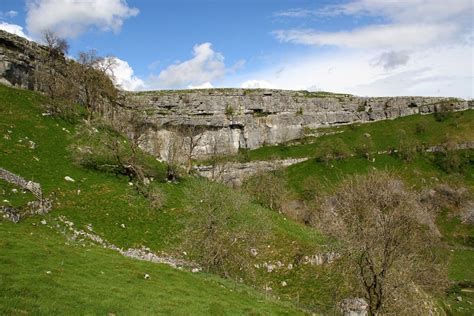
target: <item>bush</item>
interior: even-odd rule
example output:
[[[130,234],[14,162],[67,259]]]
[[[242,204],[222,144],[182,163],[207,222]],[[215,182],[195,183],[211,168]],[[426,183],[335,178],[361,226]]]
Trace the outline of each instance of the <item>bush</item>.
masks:
[[[418,196],[406,188],[401,180],[387,172],[375,171],[365,175],[358,175],[350,177],[341,183],[319,208],[321,221],[320,228],[337,238],[341,243],[338,249],[341,256],[338,266],[342,273],[359,287],[357,292],[364,295],[368,300],[369,313],[375,315],[380,313],[409,314],[425,314],[421,311],[406,310],[413,307],[412,303],[420,300],[420,289],[434,291],[442,290],[445,285],[446,276],[443,263],[438,261],[433,257],[434,237],[423,227],[422,223],[428,215],[418,202]]]
[[[45,110],[53,116],[61,119],[70,123],[77,123],[81,118],[85,116],[83,111],[78,105],[67,100],[51,100],[48,104],[44,105]]]
[[[362,135],[364,136],[360,137],[357,141],[354,149],[357,155],[367,159],[370,159],[374,151],[374,145],[372,139],[370,135]]]
[[[270,209],[280,212],[282,209],[282,204],[288,196],[289,192],[287,187],[288,187],[286,180],[282,177],[270,172],[261,172],[246,181],[243,186],[243,190],[252,196],[256,202]]]
[[[138,187],[140,192],[150,201],[150,206],[155,209],[162,209],[164,206],[166,202],[166,195],[164,191],[162,189],[155,185],[139,185]]]
[[[192,257],[208,271],[214,272],[227,277],[235,276],[248,277],[253,274],[253,267],[250,263],[250,249],[256,246],[259,241],[265,242],[266,229],[259,210],[253,206],[244,196],[220,184],[200,179],[195,179],[187,183],[186,195],[189,199],[189,222],[184,232],[184,247],[189,250]]]
[[[351,153],[345,142],[340,139],[341,138],[337,138],[332,141],[327,140],[322,142],[317,148],[315,153],[315,157],[317,161],[327,163],[332,160],[338,160],[343,159],[349,157]]]
[[[449,148],[449,146],[445,146],[444,150],[434,153],[434,162],[439,168],[447,173],[458,173],[462,174],[467,171],[470,164],[474,164],[474,158],[473,154],[474,150],[457,150],[453,148]]]
[[[441,102],[435,109],[434,117],[437,122],[443,122],[447,120],[452,117],[452,113],[454,112],[451,112],[449,106],[446,102]]]
[[[115,132],[112,128],[103,122],[90,123],[86,122],[78,127],[73,138],[73,143],[69,148],[76,164],[89,169],[117,174],[126,175],[132,181],[143,183],[145,177],[164,178],[163,171],[151,157],[141,151],[137,151],[132,148],[131,142],[119,133]]]
[[[424,134],[426,131],[428,127],[428,123],[426,121],[423,121],[416,123],[415,128],[415,134],[420,135]]]

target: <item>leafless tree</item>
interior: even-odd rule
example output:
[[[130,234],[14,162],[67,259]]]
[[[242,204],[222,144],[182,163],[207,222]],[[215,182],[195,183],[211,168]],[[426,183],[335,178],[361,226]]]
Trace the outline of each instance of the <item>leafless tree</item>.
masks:
[[[372,172],[367,175],[354,176],[343,182],[320,209],[319,227],[344,242],[340,250],[344,259],[339,264],[348,278],[350,273],[355,276],[361,290],[367,300],[370,315],[375,315],[383,312],[394,311],[402,312],[401,308],[409,308],[409,303],[417,293],[422,292],[423,286],[437,285],[429,288],[441,288],[444,280],[442,265],[435,265],[434,255],[429,251],[432,239],[419,223],[424,211],[418,202],[417,196],[405,188],[402,181],[387,172]],[[406,306],[400,306],[401,301]],[[416,313],[420,311],[410,311]]]
[[[174,129],[183,139],[183,152],[185,156],[186,160],[186,173],[189,174],[191,173],[193,165],[193,161],[196,156],[196,149],[201,143],[202,138],[204,137],[205,127],[201,125],[190,124],[188,125],[180,125],[175,127]]]
[[[52,99],[56,99],[60,98],[67,99],[75,92],[67,75],[68,69],[68,62],[65,57],[68,50],[69,46],[66,40],[58,36],[52,31],[48,30],[48,31],[43,32],[42,36],[47,48],[46,51],[39,56],[39,61],[35,73],[36,85],[38,89],[44,92]]]
[[[86,106],[89,111],[89,119],[91,119],[93,113],[98,113],[102,115],[106,112],[106,108],[108,104],[113,104],[117,97],[117,90],[112,80],[109,76],[110,70],[112,68],[113,58],[108,58],[100,57],[94,49],[86,52],[80,52],[76,63],[71,64],[71,70],[75,79],[80,87],[81,91],[79,101]]]

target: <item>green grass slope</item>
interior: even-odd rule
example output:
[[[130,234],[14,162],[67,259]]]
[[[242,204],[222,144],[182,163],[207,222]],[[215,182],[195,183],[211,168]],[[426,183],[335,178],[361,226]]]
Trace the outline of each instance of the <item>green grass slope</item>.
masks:
[[[235,314],[272,314],[297,313],[291,306],[268,300],[257,290],[204,274],[193,274],[164,266],[129,259],[95,246],[85,246],[69,242],[54,230],[37,223],[44,217],[36,216],[16,225],[0,219],[0,314],[20,314],[26,312],[37,314],[104,314],[108,313],[143,314]],[[178,257],[183,257],[182,241],[184,228],[192,221],[186,189],[190,179],[183,179],[178,183],[152,182],[166,194],[166,203],[162,209],[157,210],[129,184],[127,177],[89,170],[76,166],[69,150],[77,125],[43,114],[50,99],[33,92],[9,88],[0,85],[0,166],[41,184],[46,195],[52,195],[57,202],[53,211],[43,218],[53,224],[58,216],[64,215],[82,230],[90,223],[95,232],[117,246],[124,248],[145,246],[157,253],[163,252]],[[340,138],[349,146],[366,133],[370,133],[377,151],[395,146],[399,138],[392,131],[401,126],[405,134],[427,144],[439,144],[448,134],[458,141],[473,140],[474,110],[451,114],[439,122],[432,116],[416,116],[340,129],[342,133],[309,139],[310,143],[265,147],[248,153],[251,159],[261,159],[312,156],[320,142]],[[474,186],[474,168],[471,161],[462,174],[445,173],[428,155],[417,155],[409,164],[394,156],[377,155],[375,161],[354,157],[325,164],[312,159],[282,171],[295,195],[302,197],[308,179],[313,178],[323,185],[332,186],[349,174],[365,172],[373,168],[382,169],[389,168],[398,172],[411,184],[418,188],[428,184],[443,181],[465,185],[472,190]],[[315,312],[328,312],[333,308],[335,299],[328,290],[332,281],[325,268],[300,265],[294,269],[268,273],[263,269],[258,270],[253,286],[260,289],[270,285],[273,295]],[[243,212],[258,212],[271,236],[252,264],[281,261],[285,266],[301,255],[310,255],[324,251],[327,239],[318,232],[267,209],[256,206]],[[472,282],[472,247],[461,241],[472,236],[472,230],[446,216],[438,222],[448,242],[446,260],[450,260],[451,278],[457,282]],[[0,203],[20,206],[33,198],[30,193],[12,192],[13,186],[0,180]],[[442,298],[447,309],[456,313],[467,307],[470,303],[457,301],[457,296],[470,297],[464,287],[454,288],[448,299]],[[163,166],[154,161],[156,170],[162,170]],[[150,274],[151,280],[143,280],[144,273]],[[76,182],[65,181],[64,176],[72,177]],[[250,221],[252,217],[242,216],[242,220]],[[280,286],[283,281],[289,283],[284,287]]]
[[[58,232],[39,222],[39,218],[31,218],[19,225],[0,220],[0,314],[7,315],[40,314],[81,315],[87,314],[102,315],[119,314],[140,315],[241,315],[245,314],[260,315],[292,315],[299,313],[290,306],[267,299],[255,290],[209,275],[185,272],[160,264],[156,264],[125,258],[111,251],[94,246],[65,240]],[[149,275],[149,279],[144,278],[145,273]]]

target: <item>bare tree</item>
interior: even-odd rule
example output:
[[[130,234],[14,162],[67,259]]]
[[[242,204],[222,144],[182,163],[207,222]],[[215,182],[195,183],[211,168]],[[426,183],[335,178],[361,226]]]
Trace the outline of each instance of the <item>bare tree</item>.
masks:
[[[35,73],[36,85],[38,89],[44,92],[52,99],[62,98],[67,99],[74,91],[67,75],[68,69],[68,63],[65,56],[68,50],[69,46],[66,40],[58,36],[53,32],[49,30],[42,33],[43,41],[45,42],[47,50],[39,56],[40,61],[37,66]]]
[[[361,290],[367,300],[369,313],[373,315],[402,308],[398,302],[409,302],[423,286],[438,283],[436,287],[442,288],[442,269],[434,264],[434,260],[430,251],[430,237],[419,223],[423,211],[415,194],[405,189],[402,181],[387,172],[372,172],[367,175],[355,176],[348,179],[339,186],[334,194],[320,210],[320,228],[344,242],[341,251],[347,266],[341,260],[339,264],[346,275],[349,271],[355,276]]]
[[[63,38],[59,37],[57,34],[50,30],[45,30],[42,35],[43,39],[45,42],[48,48],[50,54],[55,54],[59,56],[63,56],[67,53],[69,49],[69,45],[67,41]]]
[[[173,129],[183,138],[183,142],[184,150],[183,150],[186,160],[186,173],[189,174],[191,173],[193,164],[193,160],[195,159],[196,153],[196,149],[200,144],[206,130],[204,126],[198,125],[190,124],[188,125],[183,125],[177,126]]]
[[[93,113],[105,114],[107,105],[111,104],[113,105],[117,97],[117,91],[113,82],[109,75],[113,60],[112,58],[108,58],[100,57],[94,49],[86,52],[80,52],[78,56],[77,63],[72,64],[72,69],[73,75],[81,90],[79,101],[86,106],[89,111],[89,120],[91,119]]]

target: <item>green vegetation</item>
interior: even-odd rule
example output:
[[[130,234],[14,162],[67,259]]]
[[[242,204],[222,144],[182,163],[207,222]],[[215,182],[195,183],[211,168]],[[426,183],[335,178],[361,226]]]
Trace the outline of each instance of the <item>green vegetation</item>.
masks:
[[[440,122],[436,120],[434,114],[428,115],[416,115],[389,120],[363,124],[318,129],[316,132],[337,132],[337,134],[318,137],[308,137],[304,139],[276,146],[266,146],[249,152],[248,155],[251,160],[267,160],[277,158],[313,157],[316,150],[324,142],[332,142],[336,139],[340,139],[350,148],[354,148],[357,143],[366,135],[370,135],[373,145],[373,151],[379,151],[388,150],[397,148],[400,143],[400,137],[403,133],[405,139],[409,139],[422,145],[429,146],[440,145],[449,140],[460,143],[474,140],[474,130],[471,125],[474,120],[474,109],[461,112],[448,113],[448,118]]]
[[[140,151],[135,156],[131,155],[135,145],[121,135],[94,124],[84,134],[83,109],[73,109],[67,117],[43,114],[50,108],[51,100],[37,93],[0,86],[0,166],[41,184],[46,195],[56,200],[54,210],[45,216],[34,216],[16,225],[0,218],[0,314],[57,314],[105,314],[109,313],[140,314],[298,314],[296,307],[312,312],[327,313],[347,294],[334,288],[343,276],[328,265],[314,266],[303,264],[304,257],[324,253],[333,247],[334,240],[319,231],[292,220],[281,204],[295,199],[303,204],[316,201],[322,193],[327,193],[349,175],[388,169],[402,178],[410,189],[419,191],[444,183],[464,186],[472,193],[474,189],[474,150],[427,153],[412,150],[414,145],[440,145],[447,141],[462,142],[474,140],[474,110],[451,113],[440,121],[432,115],[414,116],[362,125],[325,129],[341,133],[303,140],[300,144],[292,143],[243,152],[233,159],[244,161],[275,158],[312,157],[307,161],[247,183],[254,201],[248,194],[187,176],[172,182],[166,182],[166,166]],[[236,249],[248,268],[240,270],[227,261],[224,268],[208,266],[211,271],[229,278],[225,279],[203,273],[193,274],[160,265],[129,259],[97,246],[66,240],[53,225],[62,214],[82,230],[90,223],[97,234],[121,248],[149,247],[152,251],[206,264],[202,243],[198,246],[186,242],[190,235],[194,241],[203,241],[208,227],[202,217],[219,204],[221,212],[211,227],[224,230],[224,235],[214,234],[214,242]],[[450,289],[446,295],[439,295],[440,305],[453,314],[472,313],[472,287],[473,233],[472,226],[462,223],[454,207],[447,206],[438,214],[437,225],[441,233],[440,256],[449,263]],[[140,163],[148,178],[155,178],[145,188],[121,168],[109,168],[117,165],[114,154],[103,147],[111,138],[121,156]],[[15,187],[0,181],[0,199],[4,205],[20,206],[32,199],[31,194],[11,191]],[[77,147],[93,146],[94,157],[85,155],[87,164],[79,158]],[[243,243],[240,229],[253,230],[254,243]],[[399,155],[376,154],[372,151],[404,149]],[[278,261],[284,268],[268,273],[268,263],[278,267]],[[253,245],[259,254],[251,255],[249,245]],[[201,198],[211,193],[213,203]],[[72,177],[76,182],[65,181],[64,176]],[[149,280],[144,279],[144,273],[151,275]],[[220,257],[230,260],[225,252]],[[39,224],[43,218],[49,225]]]
[[[183,242],[186,236],[185,228],[195,221],[195,213],[189,212],[190,198],[185,192],[189,178],[184,178],[175,183],[168,183],[159,175],[165,167],[154,159],[149,159],[147,166],[159,174],[150,185],[151,194],[159,195],[158,207],[133,185],[129,185],[129,177],[119,172],[73,163],[77,159],[75,152],[70,150],[73,143],[78,141],[76,133],[83,125],[49,115],[43,115],[50,100],[46,97],[30,91],[19,90],[0,86],[0,155],[1,167],[41,184],[45,195],[55,199],[55,209],[43,218],[48,222],[52,222],[59,216],[65,216],[81,230],[91,223],[95,232],[109,242],[125,249],[146,246],[156,253],[163,251],[178,258],[183,256]],[[302,253],[313,254],[324,242],[324,238],[317,232],[283,217],[265,208],[260,208],[265,227],[270,232],[268,241],[271,247],[260,245],[259,256],[255,258],[252,264],[281,261],[287,264]],[[320,290],[323,281],[306,279],[314,267],[306,266],[297,273],[293,271],[288,281],[292,286],[280,287],[278,279],[263,268],[259,270],[251,284],[261,290],[266,283],[274,288],[270,295],[277,295],[288,300],[294,300],[299,296],[301,305],[314,309],[316,303],[325,304],[332,298],[328,295],[318,297],[314,303],[315,292]],[[29,199],[26,194],[12,192],[13,187],[1,180],[0,185],[1,200],[8,200],[12,206],[22,205]],[[28,273],[14,272],[15,261],[2,249],[6,257],[2,258],[3,270],[10,278],[15,274],[24,279],[23,289],[32,276]],[[57,249],[66,248],[50,254],[50,261],[61,262],[62,252],[67,253],[69,247],[61,242]],[[70,294],[77,300],[88,300],[82,289]],[[3,231],[8,237],[14,226],[2,219],[1,224],[8,228]],[[7,292],[2,297],[6,300],[18,295],[21,300],[21,292]],[[299,293],[308,281],[314,284],[307,293]],[[17,234],[1,240],[5,244],[15,241]],[[246,225],[252,225],[252,217],[241,216]],[[30,148],[29,139],[36,144],[34,149]],[[66,176],[71,177],[75,182],[65,181]],[[79,279],[88,273],[77,273]],[[32,221],[38,222],[40,217],[32,217]],[[17,227],[30,225],[25,221]],[[44,246],[34,246],[38,249],[48,249]],[[34,241],[40,244],[42,239],[38,238]],[[111,157],[107,154],[103,156],[106,160]],[[84,138],[95,139],[83,134]],[[55,287],[54,283],[47,286]]]
[[[295,315],[299,312],[287,304],[268,299],[251,288],[209,275],[180,271],[167,266],[125,258],[109,250],[105,250],[98,247],[66,240],[54,230],[40,224],[38,217],[19,224],[0,221],[0,315],[42,314],[81,315],[87,314],[102,315],[112,314],[209,315]],[[145,279],[145,274],[149,274],[149,279]]]

